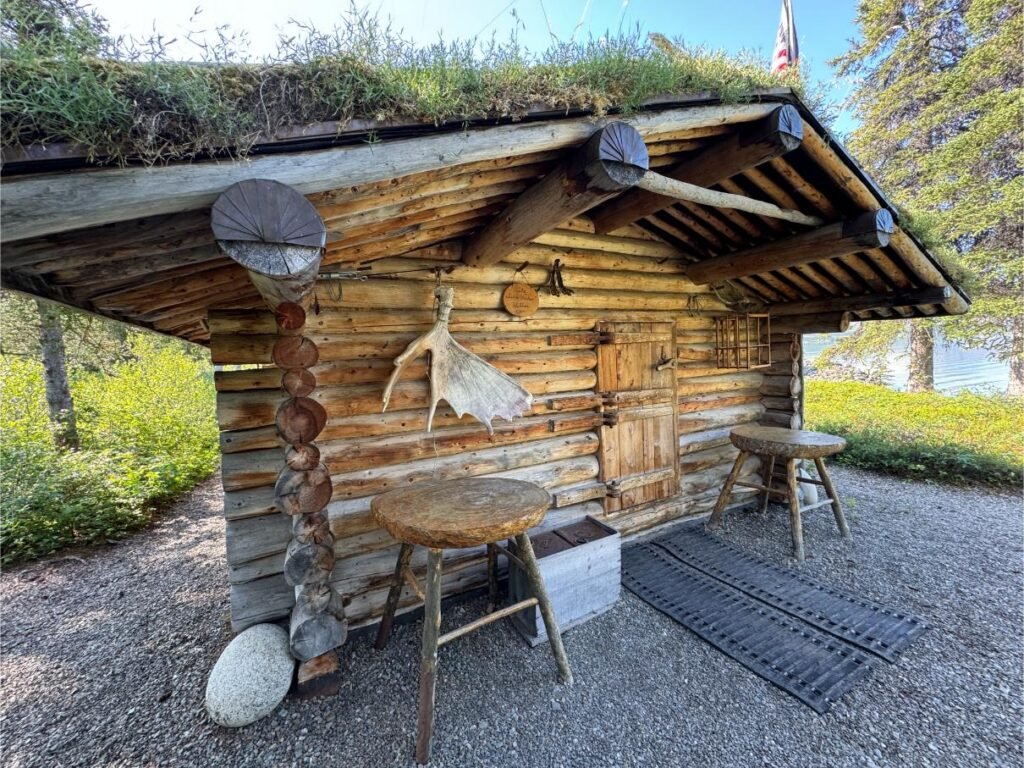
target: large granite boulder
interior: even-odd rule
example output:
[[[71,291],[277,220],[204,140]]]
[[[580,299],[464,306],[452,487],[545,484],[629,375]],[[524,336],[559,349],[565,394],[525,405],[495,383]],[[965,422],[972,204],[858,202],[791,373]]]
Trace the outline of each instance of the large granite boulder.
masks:
[[[288,636],[285,630],[274,624],[261,624],[249,628],[234,638],[224,650],[210,674],[206,691],[206,709],[212,720],[225,727],[239,727],[247,725],[271,713],[283,699],[291,686],[295,662],[290,652]]]

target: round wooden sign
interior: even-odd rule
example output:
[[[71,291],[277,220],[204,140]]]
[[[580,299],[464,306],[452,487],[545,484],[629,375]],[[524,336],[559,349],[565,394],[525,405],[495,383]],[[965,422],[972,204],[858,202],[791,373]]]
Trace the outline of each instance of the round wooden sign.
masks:
[[[529,317],[536,313],[539,307],[539,296],[535,289],[524,283],[512,283],[505,290],[502,297],[504,306],[509,313],[518,317]]]

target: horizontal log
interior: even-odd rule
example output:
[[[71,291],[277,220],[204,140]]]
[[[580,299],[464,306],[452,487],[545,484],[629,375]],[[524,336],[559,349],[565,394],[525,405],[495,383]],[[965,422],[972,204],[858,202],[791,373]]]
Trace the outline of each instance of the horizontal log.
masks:
[[[691,517],[709,512],[715,504],[719,495],[719,489],[713,489],[685,498],[681,497],[627,510],[614,519],[607,521],[624,537],[633,537],[653,528],[684,517]],[[731,510],[746,506],[752,501],[756,492],[750,489],[735,486],[730,496],[725,510]]]
[[[250,392],[222,392],[217,395],[218,422],[222,430],[245,429],[273,424],[281,394],[273,390],[258,390]],[[336,419],[357,415],[366,415],[381,412],[382,387],[376,384],[341,387],[321,387],[310,396],[322,404],[330,415]],[[569,371],[560,373],[528,374],[516,377],[516,381],[538,398],[563,392],[578,392],[591,389],[597,384],[594,371]],[[389,408],[397,411],[426,408],[429,402],[429,385],[425,380],[401,381],[393,390]]]
[[[731,466],[738,454],[738,449],[730,443],[693,452],[679,458],[679,471],[681,477],[707,469],[720,466]]]
[[[571,349],[566,351],[557,351],[534,353],[513,353],[506,355],[488,355],[483,358],[496,368],[510,375],[590,370],[596,367],[596,353],[590,350]],[[344,359],[327,362],[309,369],[319,387],[387,382],[394,369],[392,358],[377,359]],[[283,372],[275,366],[257,369],[225,370],[215,372],[215,386],[218,391],[245,391],[279,388]],[[409,364],[406,369],[409,378],[417,378],[427,375],[426,362],[418,361]]]
[[[707,259],[687,267],[686,274],[695,283],[708,284],[810,263],[887,245],[894,226],[891,214],[886,209],[876,209],[848,221],[831,224],[787,238],[770,242],[742,251]]]
[[[689,396],[677,405],[677,413],[682,414],[758,402],[762,396],[758,388],[750,388],[752,389],[736,390],[723,393],[712,393],[705,395]]]
[[[496,426],[494,434],[489,434],[484,426],[478,424],[442,429],[428,434],[420,433],[351,439],[318,443],[322,460],[334,477],[339,473],[400,464],[427,457],[439,457],[465,453],[485,447],[517,444],[540,440],[555,434],[568,435],[593,429],[601,425],[603,416],[592,411],[517,419],[514,425],[507,428]],[[282,462],[279,450],[268,450],[226,454],[222,457],[222,482],[225,490],[238,490],[274,482]],[[293,514],[302,511],[314,511],[289,507]]]
[[[756,388],[762,384],[762,373],[746,371],[738,371],[738,372],[706,377],[698,379],[686,379],[678,382],[676,389],[681,404],[688,395],[703,395],[716,392]]]
[[[841,333],[848,330],[851,320],[851,313],[839,311],[795,316],[788,316],[772,321],[772,332],[800,334],[821,333]]]
[[[760,390],[763,395],[779,397],[795,397],[799,395],[803,388],[801,379],[797,377],[777,376],[765,376],[761,385]]]
[[[688,434],[681,435],[678,440],[680,457],[686,455],[719,447],[730,444],[729,434],[734,427],[746,425],[737,424],[732,426]],[[758,422],[749,422],[753,425]]]
[[[799,412],[800,406],[800,401],[798,397],[776,397],[766,396],[761,398],[761,402],[766,409],[791,412],[795,413]]]
[[[788,412],[767,410],[760,416],[759,423],[769,426],[776,426],[791,429],[799,429],[802,423],[802,418],[799,414]]]
[[[686,434],[703,432],[721,427],[734,425],[756,421],[764,411],[764,407],[759,403],[755,402],[747,404],[683,414],[678,417],[678,428],[679,434]]]
[[[883,294],[860,296],[833,297],[806,301],[771,304],[765,308],[774,317],[814,314],[826,312],[851,312],[901,307],[913,307],[936,304],[941,305],[953,297],[953,289],[947,286],[914,290],[904,290]]]

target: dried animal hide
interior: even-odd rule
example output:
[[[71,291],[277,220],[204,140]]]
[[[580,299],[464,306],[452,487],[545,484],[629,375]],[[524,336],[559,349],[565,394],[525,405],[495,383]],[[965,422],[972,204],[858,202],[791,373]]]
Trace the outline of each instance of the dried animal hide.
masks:
[[[532,395],[512,379],[457,343],[447,329],[453,302],[453,288],[440,285],[434,292],[439,301],[438,318],[430,331],[413,342],[394,361],[395,368],[384,391],[382,410],[386,410],[393,388],[406,364],[426,352],[430,351],[429,375],[431,387],[431,401],[426,430],[431,431],[433,418],[439,401],[445,399],[460,418],[467,412],[486,425],[489,433],[493,434],[492,418],[499,417],[509,421],[529,411],[532,405]]]

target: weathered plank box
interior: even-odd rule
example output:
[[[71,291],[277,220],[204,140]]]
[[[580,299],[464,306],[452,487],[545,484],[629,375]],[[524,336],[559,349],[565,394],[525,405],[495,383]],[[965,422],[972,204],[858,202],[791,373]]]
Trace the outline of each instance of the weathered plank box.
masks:
[[[620,534],[613,529],[588,516],[579,522],[530,537],[560,629],[563,632],[609,610],[619,599],[621,577]],[[548,641],[539,607],[516,613],[512,618],[513,624],[533,647]],[[510,600],[514,602],[530,598],[532,593],[527,575],[512,561],[509,573]],[[513,539],[509,549],[515,554],[517,550]]]

